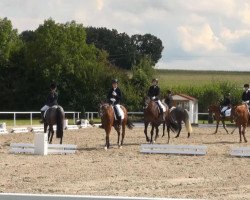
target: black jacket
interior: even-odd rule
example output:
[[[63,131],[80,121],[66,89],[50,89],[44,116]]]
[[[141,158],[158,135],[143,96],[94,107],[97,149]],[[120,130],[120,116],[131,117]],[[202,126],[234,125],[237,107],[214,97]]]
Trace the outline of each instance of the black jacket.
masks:
[[[249,89],[246,93],[246,91],[243,92],[242,97],[242,101],[250,101],[250,93]]]
[[[47,95],[46,104],[47,106],[51,107],[55,105],[58,105],[57,99],[58,101],[58,96],[57,92],[54,92],[54,94],[51,90],[48,96]]]
[[[152,87],[151,85],[148,91],[148,96],[151,98],[155,96],[156,98],[153,100],[158,100],[159,98],[160,93],[160,89],[157,85],[155,86],[152,85]]]
[[[173,104],[173,98],[171,94],[169,95],[167,95],[165,99],[165,103],[167,104],[169,108],[172,108]]]
[[[230,106],[231,104],[231,99],[227,97],[223,100],[223,101],[221,105],[224,106]]]
[[[109,103],[112,104],[114,103],[109,99],[113,98],[117,101],[114,102],[115,106],[116,104],[120,104],[120,102],[122,98],[121,90],[117,87],[116,89],[112,88],[109,90],[107,97]],[[115,91],[117,95],[116,96],[112,94],[113,92],[114,91]]]

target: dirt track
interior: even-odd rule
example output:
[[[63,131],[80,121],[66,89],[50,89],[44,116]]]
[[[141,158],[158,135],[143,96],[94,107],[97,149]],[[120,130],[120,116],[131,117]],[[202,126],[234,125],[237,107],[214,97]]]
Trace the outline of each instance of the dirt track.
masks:
[[[248,146],[245,143],[239,144],[239,137],[237,132],[227,135],[222,129],[215,135],[211,135],[215,128],[194,128],[194,132],[190,139],[186,139],[187,133],[183,130],[179,139],[171,138],[171,144],[189,144],[206,145],[209,153],[205,156],[150,155],[139,153],[139,145],[145,143],[145,139],[142,128],[136,128],[133,130],[127,130],[125,144],[122,149],[118,149],[116,145],[117,136],[113,129],[111,136],[112,148],[107,151],[103,149],[105,135],[103,130],[96,128],[88,128],[75,131],[65,131],[64,143],[73,144],[78,144],[78,152],[74,155],[58,155],[40,156],[19,154],[19,155],[8,154],[10,143],[19,142],[33,142],[34,136],[32,133],[24,134],[18,134],[0,135],[0,192],[40,193],[61,194],[96,195],[142,196],[151,197],[193,198],[212,199],[250,199],[250,158],[238,158],[230,157],[228,153],[231,147]],[[165,143],[167,138],[158,138],[158,143]],[[250,137],[248,133],[246,135],[250,142]],[[58,143],[58,140],[54,139],[54,143]]]

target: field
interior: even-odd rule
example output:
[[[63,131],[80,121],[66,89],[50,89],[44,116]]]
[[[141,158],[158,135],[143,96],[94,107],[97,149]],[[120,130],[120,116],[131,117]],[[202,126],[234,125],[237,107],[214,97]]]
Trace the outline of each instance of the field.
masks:
[[[105,135],[103,130],[95,127],[91,128],[81,129],[74,131],[65,131],[64,143],[75,144],[79,147],[76,155],[50,155],[46,156],[26,155],[22,154],[18,155],[8,154],[10,143],[19,142],[33,142],[34,137],[33,133],[0,135],[0,192],[35,193],[60,194],[97,195],[108,195],[131,196],[185,198],[206,199],[224,199],[228,200],[237,199],[250,199],[250,160],[247,158],[239,158],[231,157],[228,153],[231,147],[247,146],[246,143],[238,144],[239,138],[237,131],[233,134],[227,134],[220,127],[217,135],[212,135],[214,128],[204,128],[194,127],[194,132],[188,140],[185,130],[181,132],[180,138],[171,138],[171,144],[207,145],[208,149],[207,155],[203,156],[154,155],[141,154],[139,151],[140,144],[145,143],[145,137],[142,128],[137,127],[132,130],[127,130],[125,144],[122,149],[118,149],[115,144],[117,139],[116,133],[112,130],[111,137],[111,143],[113,144],[108,151],[103,150]],[[165,143],[167,138],[158,138],[158,143]],[[54,138],[54,143],[58,143],[58,140]],[[247,133],[248,141],[250,138]]]
[[[209,84],[216,82],[228,81],[234,83],[235,83],[241,87],[246,83],[249,83],[250,72],[237,72],[215,71],[195,71],[175,70],[156,70],[156,75],[154,76],[158,77],[160,86],[166,87],[187,85],[194,86]]]

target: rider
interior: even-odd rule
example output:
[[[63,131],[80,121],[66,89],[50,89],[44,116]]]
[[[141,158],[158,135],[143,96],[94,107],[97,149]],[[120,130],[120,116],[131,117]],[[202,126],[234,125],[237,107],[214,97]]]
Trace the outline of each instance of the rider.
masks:
[[[249,84],[244,84],[244,90],[245,90],[242,94],[242,102],[245,103],[249,106],[250,100],[250,95]]]
[[[113,105],[114,107],[115,114],[117,118],[119,124],[120,126],[122,121],[121,117],[121,114],[119,109],[121,98],[122,100],[122,96],[121,91],[118,86],[118,81],[119,80],[115,79],[113,80],[112,81],[112,86],[109,91],[107,97],[109,104]]]
[[[229,109],[231,108],[231,97],[230,93],[227,93],[224,97],[224,99],[221,105],[222,107],[221,112],[221,114],[224,118],[226,116],[225,112]]]
[[[165,117],[163,109],[163,106],[160,100],[159,101],[160,89],[158,85],[158,79],[154,78],[152,81],[152,85],[150,87],[148,91],[148,97],[152,98],[150,99],[156,102],[160,110],[161,117],[162,121],[165,121]]]
[[[165,98],[165,102],[168,106],[169,110],[170,109],[173,107],[173,99],[171,90],[167,90],[167,94]]]
[[[43,124],[44,120],[44,115],[45,111],[49,109],[51,107],[55,105],[58,105],[57,101],[58,99],[58,93],[56,92],[57,88],[57,87],[56,83],[52,82],[54,83],[51,83],[50,87],[50,91],[47,97],[45,105],[41,108],[41,113],[42,121],[41,121]]]

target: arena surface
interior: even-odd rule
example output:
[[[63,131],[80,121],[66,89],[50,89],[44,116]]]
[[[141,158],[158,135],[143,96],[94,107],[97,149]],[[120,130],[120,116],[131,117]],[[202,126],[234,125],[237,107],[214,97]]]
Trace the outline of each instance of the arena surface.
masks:
[[[107,151],[104,150],[105,135],[104,130],[95,127],[70,131],[65,131],[64,143],[77,145],[78,149],[77,153],[73,155],[54,155],[42,156],[22,154],[13,155],[9,153],[10,143],[33,143],[34,135],[31,133],[0,135],[0,193],[32,193],[55,194],[86,195],[106,195],[181,198],[210,199],[250,199],[250,158],[238,158],[229,156],[229,151],[231,147],[250,146],[250,137],[247,129],[247,135],[248,143],[238,143],[239,139],[237,130],[234,134],[226,134],[220,126],[219,131],[216,135],[212,135],[214,128],[202,128],[194,127],[194,132],[188,140],[186,130],[181,131],[180,138],[175,139],[172,132],[170,144],[205,145],[209,148],[206,156],[186,156],[154,154],[140,154],[139,149],[140,144],[145,143],[145,137],[143,132],[143,128],[135,128],[131,130],[126,129],[125,143],[122,149],[118,149],[116,144],[117,138],[116,132],[112,129],[111,138],[111,148]],[[167,137],[159,138],[157,143],[166,143]],[[60,141],[54,138],[53,143],[57,143]]]

